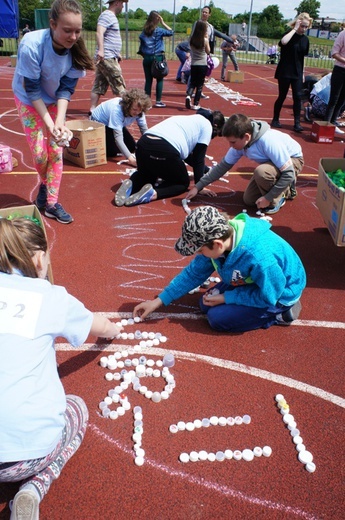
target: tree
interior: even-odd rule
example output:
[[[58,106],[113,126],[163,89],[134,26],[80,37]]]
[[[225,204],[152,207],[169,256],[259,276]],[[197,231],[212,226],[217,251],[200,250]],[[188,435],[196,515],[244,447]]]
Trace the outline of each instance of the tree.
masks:
[[[24,27],[27,22],[31,28],[35,28],[35,9],[49,9],[51,6],[51,0],[18,0],[19,16],[19,23],[20,27]]]
[[[321,3],[317,0],[302,0],[298,7],[297,7],[293,9],[297,12],[297,16],[302,13],[308,13],[311,18],[315,19],[319,18],[319,10],[321,6]]]

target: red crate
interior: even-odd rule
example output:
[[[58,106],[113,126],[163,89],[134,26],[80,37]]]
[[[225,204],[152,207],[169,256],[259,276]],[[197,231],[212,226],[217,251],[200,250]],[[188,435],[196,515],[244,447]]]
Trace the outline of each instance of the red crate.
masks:
[[[323,121],[314,121],[312,125],[311,136],[312,140],[318,143],[324,143],[331,144],[333,141],[335,133],[335,126],[329,122]]]

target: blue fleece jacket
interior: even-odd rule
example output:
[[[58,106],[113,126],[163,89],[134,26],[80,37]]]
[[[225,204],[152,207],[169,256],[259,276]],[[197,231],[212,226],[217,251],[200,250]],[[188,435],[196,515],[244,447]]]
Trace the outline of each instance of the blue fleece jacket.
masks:
[[[186,294],[191,290],[200,285],[214,272],[214,265],[218,266],[217,271],[224,283],[229,284],[229,289],[224,294],[226,304],[233,304],[265,308],[269,307],[278,303],[288,306],[293,305],[300,297],[302,292],[306,285],[306,274],[302,263],[298,255],[288,243],[270,229],[271,224],[266,221],[250,217],[246,214],[239,214],[234,220],[243,220],[245,224],[242,236],[235,248],[228,254],[223,264],[222,258],[212,260],[201,254],[197,255],[186,268],[182,270],[159,295],[160,300],[166,305]]]

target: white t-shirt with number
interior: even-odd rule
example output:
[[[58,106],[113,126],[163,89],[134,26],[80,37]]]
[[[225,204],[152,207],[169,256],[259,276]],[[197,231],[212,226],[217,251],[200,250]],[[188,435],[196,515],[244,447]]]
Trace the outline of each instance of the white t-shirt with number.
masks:
[[[67,292],[65,288],[52,285],[46,280],[23,277],[19,273],[11,274],[0,273],[0,463],[40,458],[45,456],[53,450],[60,438],[64,423],[63,414],[66,408],[66,397],[57,370],[54,342],[57,337],[65,337],[74,347],[84,343],[90,331],[94,315],[81,303]]]

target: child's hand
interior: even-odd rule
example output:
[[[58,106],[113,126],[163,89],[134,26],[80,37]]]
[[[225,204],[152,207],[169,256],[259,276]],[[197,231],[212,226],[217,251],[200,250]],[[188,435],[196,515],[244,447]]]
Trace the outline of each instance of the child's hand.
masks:
[[[186,198],[187,199],[191,199],[195,197],[198,193],[198,191],[196,187],[195,186],[187,193]]]
[[[217,197],[217,194],[213,191],[207,188],[203,188],[199,193],[203,195],[205,195],[209,197]]]
[[[146,301],[139,304],[134,308],[133,313],[133,317],[139,317],[143,320],[150,314],[154,311],[161,306],[162,302],[158,297],[153,300]]]
[[[211,289],[211,291],[205,293],[203,297],[203,301],[204,305],[211,307],[217,306],[225,303],[225,299],[224,294],[213,294]]]
[[[270,204],[270,203],[265,197],[261,197],[256,200],[256,205],[258,209],[263,209],[269,206]]]

